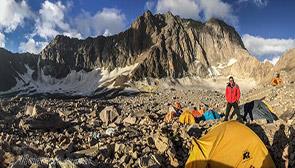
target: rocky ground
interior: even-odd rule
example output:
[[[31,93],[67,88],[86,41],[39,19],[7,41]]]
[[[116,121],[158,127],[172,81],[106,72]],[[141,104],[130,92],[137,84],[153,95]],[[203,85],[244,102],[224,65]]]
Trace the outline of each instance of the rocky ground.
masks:
[[[163,119],[168,109],[168,105],[178,101],[185,107],[191,108],[195,106],[201,101],[205,102],[220,113],[224,112],[225,103],[223,93],[191,87],[190,88],[158,90],[152,93],[143,93],[131,96],[121,96],[107,100],[102,100],[86,98],[76,99],[54,99],[38,97],[17,97],[1,100],[0,125],[1,132],[0,137],[0,167],[109,167],[183,167],[188,157],[192,138],[201,136],[213,125],[222,121],[215,121],[203,122],[190,126],[181,125],[176,119],[170,124],[165,123]],[[275,111],[281,109],[277,114],[283,118],[269,125],[261,119],[254,124],[247,124],[265,143],[279,167],[284,167],[283,154],[288,158],[290,167],[295,166],[295,134],[293,124],[295,118],[294,97],[294,84],[279,88],[267,88],[252,90],[242,96],[245,103],[248,99],[260,98],[265,96],[268,103],[274,106]],[[197,129],[191,134],[187,134],[192,127]],[[289,143],[289,148],[285,147]]]

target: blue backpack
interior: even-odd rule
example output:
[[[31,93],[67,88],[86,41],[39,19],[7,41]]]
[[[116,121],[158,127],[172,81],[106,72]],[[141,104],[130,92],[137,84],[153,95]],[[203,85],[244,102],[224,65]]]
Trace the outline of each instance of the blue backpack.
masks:
[[[212,110],[210,110],[206,111],[203,115],[203,116],[205,120],[205,121],[210,120],[220,119],[221,117],[218,113]]]

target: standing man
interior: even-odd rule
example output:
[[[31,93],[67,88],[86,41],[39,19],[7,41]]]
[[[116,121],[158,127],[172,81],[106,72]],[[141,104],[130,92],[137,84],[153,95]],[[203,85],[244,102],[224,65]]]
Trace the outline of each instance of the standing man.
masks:
[[[239,104],[240,94],[240,90],[238,85],[234,82],[234,79],[231,75],[229,78],[229,83],[227,84],[225,96],[227,101],[226,113],[225,117],[225,121],[227,121],[229,116],[230,111],[232,107],[234,108],[234,112],[237,116],[239,121],[242,121],[242,117],[241,117],[238,104]]]

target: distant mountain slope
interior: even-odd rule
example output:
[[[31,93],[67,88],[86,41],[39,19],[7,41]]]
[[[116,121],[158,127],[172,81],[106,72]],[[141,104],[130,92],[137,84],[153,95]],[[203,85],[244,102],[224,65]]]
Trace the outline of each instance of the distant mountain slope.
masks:
[[[292,49],[290,50],[283,54],[283,55],[279,60],[275,66],[274,68],[275,70],[279,70],[279,71],[283,70],[288,72],[294,70],[295,68],[295,49]]]
[[[14,54],[2,48],[0,48],[0,92],[5,91],[10,89],[17,84],[17,82],[22,80],[21,76],[28,72],[27,71],[26,65],[31,67],[36,70],[37,68],[37,62],[38,56],[36,55],[31,54],[27,53],[23,54]],[[37,74],[33,74],[35,75],[32,75],[32,78],[36,77]]]
[[[236,53],[238,49],[245,49],[240,37],[234,29],[220,20],[212,19],[205,23],[184,19],[174,16],[170,13],[153,15],[148,11],[134,21],[128,30],[117,35],[106,37],[89,38],[85,40],[71,39],[64,36],[57,36],[42,52],[40,66],[44,68],[44,72],[57,78],[65,77],[71,70],[79,70],[83,69],[89,71],[97,67],[106,67],[111,70],[117,67],[123,67],[137,63],[140,63],[133,72],[132,78],[136,79],[140,79],[144,77],[152,77],[156,78],[169,77],[179,78],[191,74],[199,75],[203,77],[209,74],[208,68],[212,66],[217,66],[218,63],[225,63],[232,58],[238,57]]]
[[[275,72],[281,72],[284,78],[285,78],[290,82],[295,82],[295,49],[292,49],[283,54],[283,55],[279,60],[275,66],[274,69]]]
[[[4,75],[8,75],[12,82],[0,85],[2,91],[11,92],[17,92],[21,90],[26,90],[26,93],[47,93],[88,94],[95,94],[105,88],[122,85],[131,80],[141,80],[145,78],[180,78],[188,76],[198,76],[203,78],[221,75],[225,76],[230,74],[243,78],[254,78],[259,81],[271,67],[271,65],[261,63],[255,58],[251,56],[245,48],[243,43],[239,35],[234,28],[217,19],[211,19],[204,23],[188,19],[183,19],[170,13],[160,14],[153,15],[149,10],[133,22],[130,28],[123,32],[112,36],[107,37],[99,36],[95,38],[89,38],[82,40],[59,35],[41,52],[39,56],[28,56],[32,61],[24,57],[21,62],[13,56],[9,57],[14,62],[12,67],[22,67],[22,69],[10,70]],[[18,80],[16,73],[24,75],[25,80]],[[21,88],[22,84],[27,89]]]

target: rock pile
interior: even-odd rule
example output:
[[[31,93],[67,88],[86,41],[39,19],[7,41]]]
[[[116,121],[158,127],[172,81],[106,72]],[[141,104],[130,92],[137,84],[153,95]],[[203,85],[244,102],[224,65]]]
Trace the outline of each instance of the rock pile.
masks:
[[[254,124],[248,125],[260,138],[264,143],[270,152],[274,161],[275,161],[277,167],[284,167],[285,165],[285,161],[288,160],[289,166],[290,167],[294,167],[295,165],[295,127],[292,125],[287,124],[287,123],[282,120],[279,120],[274,123],[264,124]]]
[[[199,101],[205,101],[217,110],[222,113],[225,105],[223,95],[218,92],[194,89],[181,90],[173,89],[160,91],[154,94],[142,94],[129,97],[119,97],[109,100],[102,100],[85,98],[77,99],[49,99],[26,97],[17,97],[9,99],[1,99],[0,104],[1,109],[0,116],[0,167],[22,167],[118,167],[183,167],[188,157],[192,138],[204,135],[214,125],[221,121],[200,122],[191,126],[181,125],[176,118],[169,124],[164,122],[164,117],[168,109],[167,105],[179,100],[184,107],[197,106]],[[279,167],[284,165],[287,157],[289,166],[295,166],[294,154],[295,150],[295,136],[294,127],[284,120],[279,120],[275,123],[269,124],[262,121],[249,125],[265,143]]]
[[[264,101],[268,103],[271,107],[274,113],[281,118],[287,122],[293,123],[291,122],[295,120],[295,91],[294,93],[295,88],[295,84],[290,84],[292,85],[285,85],[277,87],[267,86],[267,87],[255,89],[247,93],[245,101],[248,101],[258,99],[265,98]]]

